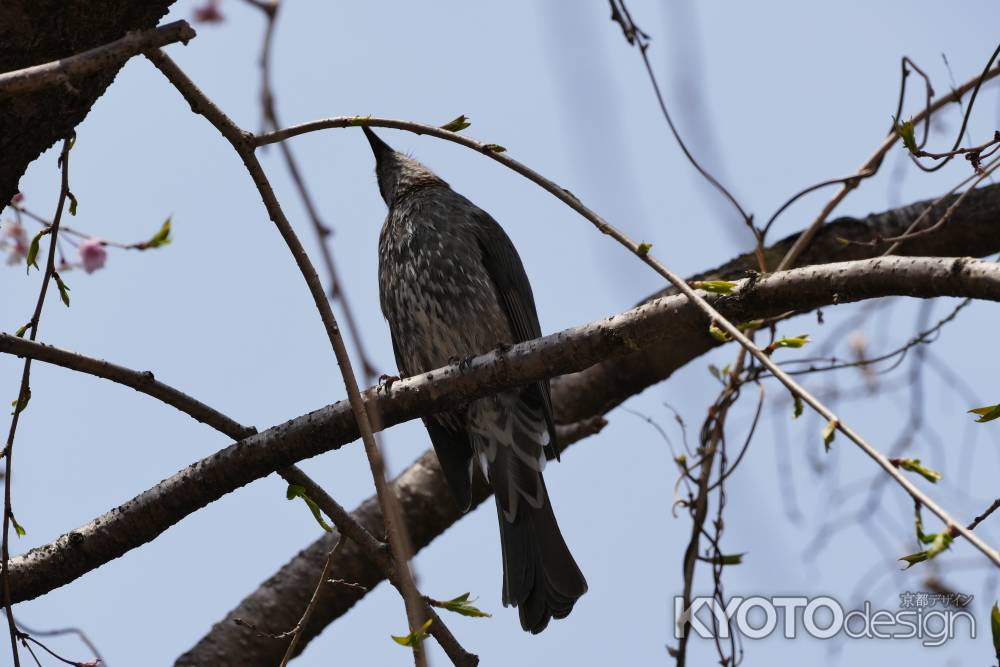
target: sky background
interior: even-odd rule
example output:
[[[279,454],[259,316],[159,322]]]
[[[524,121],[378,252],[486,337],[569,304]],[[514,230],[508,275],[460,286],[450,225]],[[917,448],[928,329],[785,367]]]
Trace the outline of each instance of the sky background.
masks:
[[[684,275],[708,268],[752,247],[741,223],[685,162],[660,115],[639,57],[608,18],[607,2],[287,3],[274,38],[274,77],[279,113],[288,124],[329,116],[369,114],[441,124],[463,113],[473,121],[467,135],[506,146],[511,155],[558,182]],[[70,224],[95,236],[126,242],[145,240],[172,214],[175,242],[149,254],[111,252],[105,270],[64,274],[73,296],[68,310],[52,294],[42,318],[39,340],[145,370],[244,423],[265,428],[345,397],[340,376],[304,284],[233,150],[146,60],[129,62],[80,127],[71,159],[71,185],[80,207]],[[895,109],[901,55],[909,55],[931,75],[939,93],[952,85],[942,52],[959,83],[979,73],[996,44],[1000,6],[991,2],[696,3],[632,1],[631,14],[653,38],[649,54],[681,131],[697,154],[759,220],[807,184],[853,172],[882,140]],[[671,664],[666,652],[690,519],[670,515],[675,469],[665,441],[640,417],[618,408],[604,430],[545,471],[561,528],[591,586],[569,617],[534,637],[520,631],[516,611],[502,608],[496,514],[486,505],[455,525],[414,560],[423,593],[445,599],[469,590],[492,619],[448,618],[460,641],[488,664]],[[987,664],[991,657],[987,610],[996,598],[996,579],[977,552],[960,542],[937,562],[900,574],[894,558],[915,551],[911,503],[900,490],[887,488],[876,520],[859,524],[855,513],[876,474],[873,464],[842,438],[823,456],[817,418],[792,419],[787,393],[771,383],[762,425],[743,464],[729,480],[724,549],[747,554],[744,564],[724,572],[728,594],[834,595],[846,604],[898,609],[900,592],[919,590],[932,571],[956,590],[974,594],[979,636],[924,650],[917,641],[748,640],[744,665],[905,661],[908,665]],[[15,611],[33,628],[82,626],[112,665],[168,664],[319,532],[304,506],[284,500],[285,483],[273,474],[187,518],[151,543]],[[13,487],[15,513],[29,533],[13,545],[18,554],[91,520],[229,442],[212,430],[145,396],[102,380],[35,363],[32,401],[18,429]],[[533,284],[543,332],[551,333],[623,310],[664,285],[662,279],[536,185],[461,146],[383,129],[388,144],[413,154],[501,222],[519,250]],[[967,308],[934,345],[925,379],[925,425],[908,451],[947,476],[932,492],[955,516],[971,519],[994,499],[1000,455],[998,425],[971,425],[966,409],[998,401],[996,356],[983,349],[997,318],[995,303]],[[376,247],[385,207],[377,191],[369,147],[358,129],[304,135],[292,141],[324,220],[334,229],[333,254],[373,361],[385,372],[394,370],[388,332],[378,307]],[[197,40],[167,49],[196,83],[245,129],[259,128],[257,57],[263,18],[241,2],[223,0],[224,24],[198,26]],[[387,635],[405,633],[403,606],[394,590],[381,585],[308,647],[296,665],[357,664],[406,665],[412,658]],[[857,371],[807,381],[825,395],[839,387],[841,416],[886,452],[905,427],[912,401],[904,365],[871,397]],[[706,367],[729,363],[734,348],[707,355],[626,404],[679,437],[668,402],[695,433],[719,387]],[[918,172],[895,150],[878,175],[850,196],[837,213],[860,215],[940,194],[969,174],[963,159],[930,176]],[[302,465],[343,504],[351,508],[374,492],[361,446],[353,445]],[[913,333],[919,304],[896,299],[874,313],[862,326],[872,351],[890,350]],[[0,267],[0,329],[10,332],[29,319],[40,273]],[[804,333],[844,354],[858,306],[827,310],[824,326],[811,315],[779,327],[784,335]],[[51,216],[58,193],[57,147],[36,160],[21,181],[26,207]],[[261,156],[287,213],[309,249],[314,235],[275,149]],[[383,440],[392,469],[399,472],[430,445],[417,421],[390,429]],[[985,86],[970,127],[975,144],[1000,127],[997,85]],[[779,221],[772,241],[809,224],[830,191],[801,200]],[[741,441],[754,398],[749,390],[731,419],[730,439]],[[950,145],[960,117],[955,106],[940,121],[931,146]],[[15,397],[22,362],[2,357],[0,388]],[[691,664],[715,663],[712,644],[694,641]],[[68,639],[51,644],[79,660],[90,656]],[[195,3],[181,0],[166,19],[190,18]],[[955,305],[944,299],[925,315],[933,323]],[[980,529],[994,546],[1000,535],[992,518]],[[432,642],[433,663],[447,661]]]

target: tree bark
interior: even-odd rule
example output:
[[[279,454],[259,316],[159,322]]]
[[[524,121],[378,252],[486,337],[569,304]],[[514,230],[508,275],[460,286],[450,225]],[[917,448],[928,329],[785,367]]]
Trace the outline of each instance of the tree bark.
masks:
[[[17,70],[70,56],[124,37],[128,31],[153,28],[166,13],[173,0],[155,0],[140,2],[125,0],[4,0],[0,5],[0,73]],[[57,141],[69,135],[84,118],[115,77],[121,66],[114,66],[96,73],[69,77],[67,84],[26,94],[0,97],[0,211],[18,190],[18,182],[30,163]]]

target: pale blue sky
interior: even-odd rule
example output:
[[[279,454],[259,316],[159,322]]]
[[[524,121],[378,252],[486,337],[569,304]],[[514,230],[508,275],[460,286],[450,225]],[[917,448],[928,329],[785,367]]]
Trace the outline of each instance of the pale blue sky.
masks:
[[[500,3],[287,3],[276,34],[274,70],[279,111],[287,124],[333,115],[373,114],[441,124],[464,112],[472,120],[468,135],[507,146],[511,155],[554,179],[685,275],[715,265],[748,248],[746,233],[683,159],[659,114],[640,60],[608,18],[606,2],[548,3],[523,1]],[[129,62],[78,130],[70,183],[81,205],[73,226],[121,242],[145,239],[172,213],[176,241],[158,253],[111,253],[105,270],[67,273],[74,305],[47,302],[40,340],[154,373],[236,419],[263,428],[344,397],[341,380],[303,283],[233,150],[144,59]],[[933,75],[939,92],[950,88],[942,51],[961,82],[979,72],[996,43],[1000,10],[994,2],[664,3],[633,0],[632,15],[653,38],[650,54],[682,131],[750,211],[763,218],[801,186],[854,171],[881,140],[896,106],[900,55],[909,55]],[[515,611],[501,607],[499,547],[493,509],[479,509],[433,543],[415,561],[423,592],[442,599],[470,590],[493,619],[449,618],[452,631],[486,664],[664,664],[690,520],[670,515],[675,470],[665,444],[647,424],[618,409],[606,429],[546,471],[561,527],[591,585],[571,616],[534,637],[520,631]],[[318,533],[306,509],[284,500],[285,483],[273,475],[217,502],[145,546],[16,611],[31,627],[83,626],[113,666],[169,663]],[[883,498],[885,541],[856,526],[838,532],[812,560],[802,557],[820,522],[858,503],[830,499],[835,486],[871,480],[874,466],[842,439],[823,457],[816,418],[792,422],[784,391],[768,385],[774,409],[730,483],[725,548],[748,553],[744,565],[725,571],[729,593],[828,594],[894,608],[900,591],[919,590],[930,566],[867,585],[869,570],[912,550],[910,501],[893,488]],[[193,461],[227,444],[224,437],[155,401],[107,382],[36,364],[32,400],[18,431],[14,478],[15,512],[29,534],[14,545],[17,552],[46,542],[121,503]],[[424,162],[503,224],[525,260],[546,334],[622,310],[663,285],[661,279],[541,189],[471,151],[433,139],[385,130],[381,137]],[[927,416],[943,444],[918,439],[914,453],[947,475],[936,496],[959,517],[973,517],[996,495],[997,426],[968,427],[967,407],[997,401],[996,358],[985,351],[984,329],[997,321],[994,304],[968,308],[932,348],[974,393],[966,398],[928,374]],[[392,370],[392,354],[377,298],[376,241],[385,210],[375,185],[370,151],[359,130],[336,130],[293,140],[324,219],[334,228],[333,251],[371,355],[382,370]],[[745,665],[896,660],[912,665],[987,663],[990,657],[986,611],[996,593],[976,552],[958,543],[941,561],[948,584],[975,595],[981,637],[925,651],[914,641],[826,643],[812,640],[747,642]],[[262,18],[238,1],[224,0],[225,24],[198,27],[197,40],[168,50],[195,81],[241,125],[254,130],[259,122],[257,56]],[[393,589],[380,587],[309,646],[296,664],[408,664],[410,655],[387,638],[406,626],[401,603]],[[627,403],[675,432],[665,401],[678,408],[694,434],[717,387],[706,368],[733,356],[725,348]],[[361,447],[352,446],[303,465],[349,508],[373,492]],[[906,390],[841,405],[842,415],[885,451],[908,416]],[[40,277],[12,268],[1,270],[3,331],[12,331],[27,319]],[[32,165],[21,182],[30,208],[51,215],[59,183],[53,150]],[[932,177],[907,167],[899,196],[903,202],[936,195],[962,178],[969,166],[958,160]],[[788,522],[778,487],[773,423],[784,425],[802,524]],[[867,331],[878,350],[907,339],[917,313],[914,304],[900,302]],[[421,425],[391,428],[384,439],[393,469],[399,471],[430,444]],[[900,155],[893,152],[880,176],[849,197],[840,214],[863,214],[888,207],[888,177]],[[275,150],[262,157],[289,216],[310,249],[314,238]],[[978,143],[999,125],[997,86],[986,86],[971,128]],[[797,204],[779,223],[774,239],[803,227],[826,200],[822,193]],[[822,328],[811,315],[781,328],[825,342],[845,313],[830,308]],[[15,395],[20,362],[0,357],[2,391]],[[713,647],[702,641],[691,648],[698,665],[713,662]],[[188,18],[195,3],[181,1],[167,19]],[[950,143],[958,116],[952,111],[941,124]],[[741,402],[732,424],[742,426],[752,406]],[[57,646],[83,660],[85,651],[68,640]],[[986,523],[982,535],[996,545],[1000,532]],[[840,385],[856,388],[861,378],[846,374]],[[817,476],[813,463],[833,464]],[[447,662],[435,645],[433,662]]]

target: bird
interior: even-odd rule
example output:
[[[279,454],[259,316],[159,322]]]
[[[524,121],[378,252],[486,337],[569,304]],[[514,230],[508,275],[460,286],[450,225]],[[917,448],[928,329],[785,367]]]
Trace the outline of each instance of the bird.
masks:
[[[418,161],[391,148],[367,127],[362,127],[375,157],[378,189],[389,210],[380,232],[378,273],[381,310],[389,326],[394,356],[401,376],[410,376],[542,336],[532,290],[521,260],[510,238],[494,219]],[[451,493],[462,513],[471,508],[475,462],[494,493],[499,525],[503,572],[502,605],[517,607],[522,629],[535,635],[544,630],[552,619],[566,618],[588,586],[559,529],[542,474],[547,457],[559,454],[548,380],[507,390],[422,418]]]

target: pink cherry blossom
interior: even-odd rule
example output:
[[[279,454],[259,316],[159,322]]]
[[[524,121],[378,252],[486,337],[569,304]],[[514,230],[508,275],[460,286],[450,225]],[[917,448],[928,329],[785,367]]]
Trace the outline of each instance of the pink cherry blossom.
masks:
[[[203,23],[219,23],[224,21],[224,17],[218,8],[218,0],[206,0],[204,5],[194,8],[193,17],[196,22]]]
[[[101,239],[91,238],[83,242],[78,249],[84,270],[89,274],[105,266],[107,254]]]
[[[23,227],[18,222],[11,222],[4,227],[2,236],[10,242],[4,243],[0,247],[9,247],[9,254],[7,258],[7,264],[12,265],[16,264],[23,260],[26,256],[28,251],[28,241],[26,233]]]

